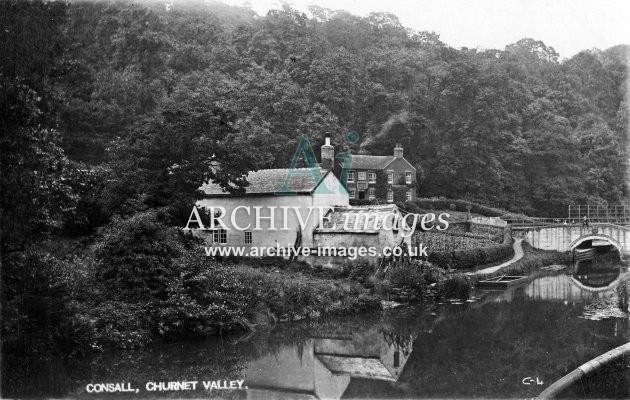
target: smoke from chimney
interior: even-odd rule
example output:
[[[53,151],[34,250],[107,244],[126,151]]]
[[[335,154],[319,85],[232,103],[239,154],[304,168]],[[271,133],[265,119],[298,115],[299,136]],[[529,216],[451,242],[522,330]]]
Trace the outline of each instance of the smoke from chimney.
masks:
[[[361,150],[363,150],[377,142],[383,141],[388,135],[393,127],[398,124],[402,124],[406,126],[408,121],[408,112],[404,111],[389,117],[386,122],[383,123],[379,132],[372,136],[364,140],[361,144]]]

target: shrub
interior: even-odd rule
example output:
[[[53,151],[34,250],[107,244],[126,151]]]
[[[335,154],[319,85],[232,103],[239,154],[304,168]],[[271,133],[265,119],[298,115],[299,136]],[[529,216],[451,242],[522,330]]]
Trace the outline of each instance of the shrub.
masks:
[[[375,277],[371,277],[369,281],[372,286],[373,286],[373,290],[375,294],[381,297],[388,297],[391,295],[393,287],[392,282],[387,279],[379,279]]]
[[[428,284],[438,283],[444,281],[447,275],[443,269],[436,266],[430,263],[427,263],[422,265],[422,271],[425,282]]]
[[[178,290],[167,300],[151,304],[150,312],[154,322],[152,329],[156,335],[172,340],[190,337],[199,337],[217,334],[242,328],[239,322],[242,310],[234,309],[231,305],[224,302],[215,302],[203,305],[194,299]]]
[[[421,297],[424,293],[426,288],[426,282],[422,270],[421,265],[416,262],[401,265],[391,269],[388,273],[388,277],[394,287],[410,290],[414,294]]]
[[[143,300],[133,299],[125,302],[107,297],[86,314],[96,321],[97,341],[101,347],[131,348],[141,346],[157,337],[173,340],[182,338],[204,336],[242,328],[243,319],[256,305],[254,290],[244,284],[232,267],[223,266],[207,258],[196,249],[184,250],[181,256],[173,261],[174,270],[179,271],[168,283],[162,298],[148,296]]]
[[[233,269],[235,277],[247,287],[256,288],[249,301],[268,310],[281,319],[299,319],[313,315],[318,315],[324,313],[342,313],[346,311],[358,311],[374,307],[374,297],[367,295],[367,291],[358,283],[344,283],[311,277],[306,277],[300,274],[278,273],[242,266]]]
[[[166,299],[168,285],[178,273],[174,260],[182,254],[182,246],[179,240],[177,230],[160,223],[157,219],[155,213],[142,213],[125,220],[118,219],[104,227],[101,231],[101,240],[96,244],[95,255],[98,262],[96,275],[105,287],[107,297],[114,300],[129,301],[145,301],[151,299]]]
[[[151,330],[152,325],[147,308],[147,304],[136,304],[114,301],[108,301],[94,307],[89,310],[89,316],[94,321],[95,334],[95,338],[99,348],[109,347],[126,348],[133,348],[142,346],[152,340],[153,336]]]
[[[178,277],[170,282],[167,291],[168,295],[165,300],[152,302],[150,312],[155,322],[153,330],[156,334],[168,338],[175,338],[193,336],[203,336],[238,329],[242,326],[243,318],[255,308],[256,304],[255,293],[255,285],[249,286],[241,279],[233,267],[222,265],[206,257],[195,249],[184,252],[182,256],[176,261],[176,269],[181,272]]]
[[[250,302],[253,290],[244,284],[232,267],[222,265],[208,258],[196,251],[187,251],[177,262],[178,270],[182,271],[181,290],[187,295],[203,306],[220,303],[228,304],[233,309],[245,310]],[[170,294],[179,292],[180,288],[172,285],[169,289]]]
[[[72,266],[44,252],[29,248],[22,252],[8,253],[3,259],[1,271],[2,275],[2,350],[4,355],[30,356],[35,355],[41,359],[59,354],[71,354],[87,352],[94,345],[93,330],[90,321],[77,315],[76,305],[71,301],[70,290],[65,284],[66,271]]]
[[[349,267],[348,278],[356,281],[361,283],[365,283],[369,278],[369,277],[373,275],[375,271],[374,267],[366,263],[357,263],[359,264],[354,264]]]
[[[342,300],[337,301],[333,303],[327,308],[326,312],[332,315],[341,315],[377,309],[380,305],[379,299],[375,296],[365,292],[362,292],[357,295],[351,295],[347,296]]]
[[[432,263],[442,268],[448,269],[452,268],[453,263],[453,259],[452,252],[448,252],[432,252],[428,254],[427,260]]]
[[[444,283],[443,288],[443,293],[445,298],[456,298],[464,300],[468,298],[470,294],[471,288],[471,282],[469,278],[462,273],[456,273],[449,276]]]

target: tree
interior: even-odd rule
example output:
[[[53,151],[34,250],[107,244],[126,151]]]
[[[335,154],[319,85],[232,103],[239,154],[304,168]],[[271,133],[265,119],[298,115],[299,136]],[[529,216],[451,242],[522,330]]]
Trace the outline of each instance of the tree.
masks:
[[[160,113],[137,123],[128,136],[118,139],[112,150],[112,177],[108,183],[108,208],[122,215],[127,215],[150,208],[167,207],[172,224],[178,225],[188,216],[190,205],[194,203],[197,188],[204,182],[213,181],[229,191],[240,191],[246,183],[244,178],[248,171],[255,169],[263,156],[251,144],[246,132],[236,130],[234,118],[229,111],[200,100],[195,93],[185,92],[178,95],[178,101],[166,103]]]
[[[3,253],[24,248],[28,244],[34,243],[61,226],[65,216],[73,210],[76,198],[65,180],[64,170],[67,165],[67,160],[57,143],[59,138],[57,132],[53,129],[45,127],[46,118],[39,106],[43,99],[39,94],[18,80],[0,77],[0,161],[2,173],[0,179],[0,217],[2,249]]]

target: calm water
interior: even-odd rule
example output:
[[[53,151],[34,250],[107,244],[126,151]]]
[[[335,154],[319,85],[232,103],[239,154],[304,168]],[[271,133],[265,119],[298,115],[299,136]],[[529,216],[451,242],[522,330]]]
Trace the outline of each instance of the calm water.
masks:
[[[526,284],[503,291],[477,291],[475,301],[439,304],[431,308],[408,307],[364,315],[277,325],[274,329],[247,336],[157,346],[141,350],[101,354],[90,359],[52,366],[47,373],[30,378],[31,383],[24,391],[24,395],[99,398],[118,397],[112,394],[86,394],[87,383],[127,383],[140,391],[132,397],[208,397],[293,399],[478,397],[513,398],[534,397],[554,381],[590,359],[630,340],[630,319],[616,308],[615,284],[628,275],[627,267],[614,263],[601,263],[585,260],[559,270],[540,271]],[[196,391],[147,392],[146,382],[199,381]],[[201,381],[244,380],[245,390],[204,390]],[[600,396],[606,396],[608,388],[604,385]]]

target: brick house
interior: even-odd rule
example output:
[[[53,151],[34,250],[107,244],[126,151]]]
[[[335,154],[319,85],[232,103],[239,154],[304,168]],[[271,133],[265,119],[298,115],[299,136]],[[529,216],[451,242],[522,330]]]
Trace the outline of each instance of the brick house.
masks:
[[[350,204],[359,203],[363,201],[371,201],[375,203],[396,203],[417,199],[417,187],[416,168],[404,158],[402,145],[396,144],[393,155],[387,156],[359,155],[351,155],[351,166],[347,176],[346,188],[349,194]],[[334,156],[334,147],[330,144],[330,140],[326,137],[326,142],[321,148],[321,156],[322,166],[333,165]]]

